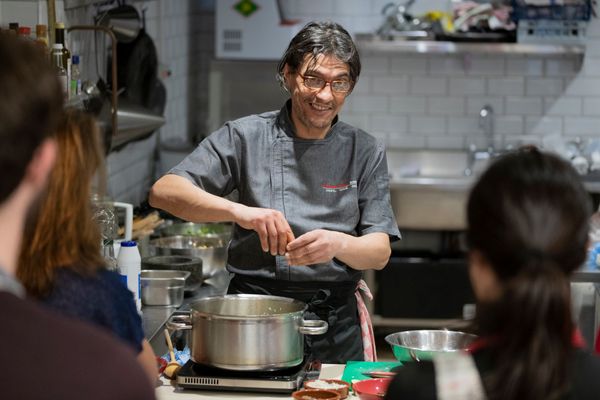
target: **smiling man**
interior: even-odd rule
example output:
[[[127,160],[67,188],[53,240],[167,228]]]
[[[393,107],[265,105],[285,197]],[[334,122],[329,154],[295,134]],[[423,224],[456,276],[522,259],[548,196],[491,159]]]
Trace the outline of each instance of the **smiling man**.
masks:
[[[365,287],[361,281],[363,270],[382,269],[387,263],[391,252],[390,241],[399,238],[399,233],[390,203],[388,174],[384,146],[365,132],[338,120],[338,113],[357,82],[361,68],[358,52],[348,32],[338,24],[331,22],[313,22],[306,25],[292,40],[278,65],[278,81],[291,96],[281,110],[245,117],[228,123],[205,139],[192,154],[155,183],[150,194],[150,203],[186,220],[197,222],[231,221],[235,223],[234,234],[229,249],[227,268],[233,275],[228,292],[278,295],[297,299],[307,303],[306,319],[321,319],[328,322],[329,328],[326,334],[306,337],[308,355],[324,362],[342,363],[351,360],[375,359],[374,346],[365,308],[358,290]],[[239,195],[236,202],[225,199],[234,191]]]

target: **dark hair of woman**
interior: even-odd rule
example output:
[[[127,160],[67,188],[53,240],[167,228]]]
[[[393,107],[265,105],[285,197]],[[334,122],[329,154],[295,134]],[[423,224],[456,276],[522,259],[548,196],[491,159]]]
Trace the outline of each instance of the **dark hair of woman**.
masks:
[[[588,223],[591,212],[590,201],[577,173],[568,163],[557,156],[540,152],[534,148],[506,154],[490,166],[473,189],[469,197],[467,213],[468,223],[467,237],[470,250],[479,252],[493,270],[503,289],[498,299],[480,302],[477,315],[479,334],[493,338],[491,345],[495,369],[483,377],[489,399],[517,400],[556,399],[568,390],[569,366],[568,357],[573,347],[571,338],[575,329],[571,312],[569,275],[584,263],[588,236]]]
[[[300,31],[292,40],[278,64],[277,71],[277,79],[281,86],[285,88],[283,72],[286,63],[294,73],[304,64],[307,55],[311,56],[309,67],[316,64],[317,56],[322,55],[329,55],[333,56],[340,61],[348,64],[350,78],[354,85],[357,81],[361,70],[361,64],[358,51],[349,33],[340,25],[334,22],[327,21],[325,22],[311,22],[304,26]]]

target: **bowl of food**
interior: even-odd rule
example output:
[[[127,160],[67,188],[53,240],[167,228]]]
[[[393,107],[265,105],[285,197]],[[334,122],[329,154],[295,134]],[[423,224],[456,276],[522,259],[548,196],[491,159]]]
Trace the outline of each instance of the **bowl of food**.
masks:
[[[329,390],[311,389],[303,389],[292,393],[292,398],[296,400],[340,400],[340,396],[337,392]]]
[[[150,240],[148,247],[151,256],[164,256],[168,255],[194,257],[202,259],[202,274],[205,279],[213,275],[218,271],[225,269],[227,258],[227,248],[229,241],[229,237],[209,236],[195,236],[178,235],[157,238]]]
[[[317,379],[305,381],[304,386],[307,389],[328,390],[337,392],[340,396],[340,399],[344,399],[348,396],[350,384],[342,380],[334,379]]]
[[[413,361],[430,360],[435,353],[444,353],[465,350],[478,336],[460,331],[440,330],[413,330],[393,333],[385,337],[385,341],[391,346],[393,353],[397,360],[402,362]]]
[[[360,400],[379,400],[384,398],[387,391],[389,385],[392,380],[391,378],[375,378],[354,382],[352,386],[354,393],[358,396]]]

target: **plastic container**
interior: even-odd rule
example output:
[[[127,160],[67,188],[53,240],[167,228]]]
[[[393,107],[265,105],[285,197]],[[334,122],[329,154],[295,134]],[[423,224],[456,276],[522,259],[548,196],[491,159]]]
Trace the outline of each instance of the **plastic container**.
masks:
[[[123,280],[129,290],[133,293],[138,311],[141,310],[141,297],[140,284],[141,262],[141,256],[138,249],[136,241],[122,241],[117,260],[117,266]]]

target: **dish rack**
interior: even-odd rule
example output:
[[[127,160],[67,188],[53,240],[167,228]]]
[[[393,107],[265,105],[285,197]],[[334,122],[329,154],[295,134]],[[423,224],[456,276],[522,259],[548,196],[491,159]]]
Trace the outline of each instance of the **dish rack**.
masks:
[[[542,5],[532,5],[523,0],[512,0],[512,18],[517,24],[517,43],[583,44],[585,40],[587,25],[592,13],[592,0],[581,0],[563,4],[557,4],[556,0],[549,0],[548,4]]]

